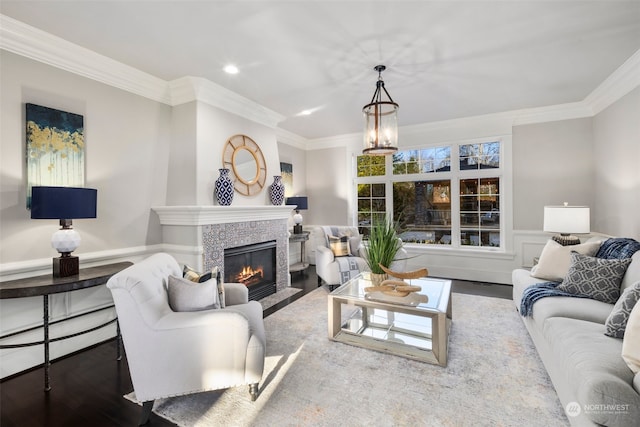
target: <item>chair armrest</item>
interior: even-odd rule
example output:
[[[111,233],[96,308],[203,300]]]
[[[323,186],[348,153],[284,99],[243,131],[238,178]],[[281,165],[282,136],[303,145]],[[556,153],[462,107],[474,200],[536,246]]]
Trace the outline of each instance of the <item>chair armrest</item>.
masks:
[[[316,249],[316,265],[325,265],[329,264],[333,262],[335,257],[332,251],[328,248],[324,246],[318,246]]]
[[[244,284],[238,283],[224,283],[225,301],[225,305],[229,306],[241,304],[246,304],[248,301],[248,288]]]
[[[248,328],[248,320],[244,315],[238,312],[224,309],[212,309],[212,310],[189,312],[170,312],[163,316],[153,325],[151,325],[151,329],[157,332],[182,329],[208,328],[218,325],[223,326],[227,329],[244,328]]]

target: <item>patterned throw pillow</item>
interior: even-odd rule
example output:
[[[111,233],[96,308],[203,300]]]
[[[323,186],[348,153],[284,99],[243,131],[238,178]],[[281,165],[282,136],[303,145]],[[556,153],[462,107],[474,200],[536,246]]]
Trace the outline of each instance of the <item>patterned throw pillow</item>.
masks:
[[[623,259],[602,259],[580,254],[576,252],[571,252],[571,264],[563,282],[555,289],[573,294],[581,295],[610,304],[615,304],[620,295],[620,285],[627,268],[631,262],[631,258]]]
[[[201,283],[196,283],[190,280],[173,276],[169,276],[168,285],[168,299],[171,309],[176,312],[184,312],[197,311],[220,308],[218,301],[218,289],[216,279],[211,279]]]
[[[616,303],[612,311],[605,322],[605,335],[617,338],[623,338],[625,330],[630,314],[640,297],[640,281],[634,284],[623,292],[621,296]]]
[[[216,278],[217,283],[218,297],[218,301],[221,308],[226,308],[226,301],[224,285],[224,281],[219,272],[219,269],[216,265],[211,272],[213,277]]]
[[[184,265],[183,272],[183,278],[184,278],[193,282],[199,283],[204,282],[212,278],[212,272],[202,273],[197,272],[197,271],[188,265]]]
[[[330,247],[335,257],[350,256],[351,254],[349,242],[349,237],[347,236],[335,237],[337,236],[328,236],[329,242]]]

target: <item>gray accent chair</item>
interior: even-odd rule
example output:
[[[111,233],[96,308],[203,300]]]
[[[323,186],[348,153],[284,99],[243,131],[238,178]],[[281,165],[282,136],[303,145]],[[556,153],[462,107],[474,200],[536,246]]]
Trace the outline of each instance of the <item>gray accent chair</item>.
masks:
[[[155,399],[170,397],[249,384],[250,399],[255,400],[258,394],[258,384],[263,374],[266,346],[266,341],[261,304],[255,301],[248,301],[248,292],[245,285],[234,283],[224,283],[226,308],[191,312],[173,312],[168,304],[167,283],[169,275],[182,277],[182,270],[174,258],[167,254],[161,253],[152,256],[114,275],[107,283],[114,300],[135,393],[137,400],[144,403],[140,424],[147,423]]]

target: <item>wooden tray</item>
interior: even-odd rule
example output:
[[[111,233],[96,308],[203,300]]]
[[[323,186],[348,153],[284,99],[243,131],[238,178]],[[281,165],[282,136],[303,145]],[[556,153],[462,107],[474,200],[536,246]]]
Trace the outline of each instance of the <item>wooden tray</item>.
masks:
[[[399,297],[387,295],[381,292],[371,292],[365,294],[365,299],[368,300],[387,303],[410,306],[415,307],[421,304],[428,302],[428,296],[426,295],[420,294],[413,292],[408,295],[403,297]]]

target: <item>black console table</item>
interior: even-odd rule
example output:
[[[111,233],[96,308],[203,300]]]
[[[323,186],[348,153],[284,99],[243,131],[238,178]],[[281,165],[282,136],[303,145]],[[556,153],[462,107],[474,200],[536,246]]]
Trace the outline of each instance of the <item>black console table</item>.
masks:
[[[94,331],[117,321],[116,318],[95,327],[72,334],[55,338],[49,338],[49,325],[73,319],[107,309],[113,308],[113,305],[104,307],[72,316],[53,322],[49,322],[49,295],[84,289],[105,284],[111,276],[133,264],[129,262],[122,262],[101,266],[81,269],[77,275],[62,278],[58,278],[47,275],[32,277],[4,282],[0,282],[0,299],[18,298],[39,296],[43,296],[43,325],[0,336],[0,340],[17,335],[42,327],[44,332],[44,341],[5,345],[0,345],[0,349],[11,348],[18,348],[37,345],[44,345],[44,391],[51,391],[49,376],[50,361],[49,354],[49,343],[70,338]],[[118,350],[117,359],[121,359],[121,347],[119,325],[117,329]]]

